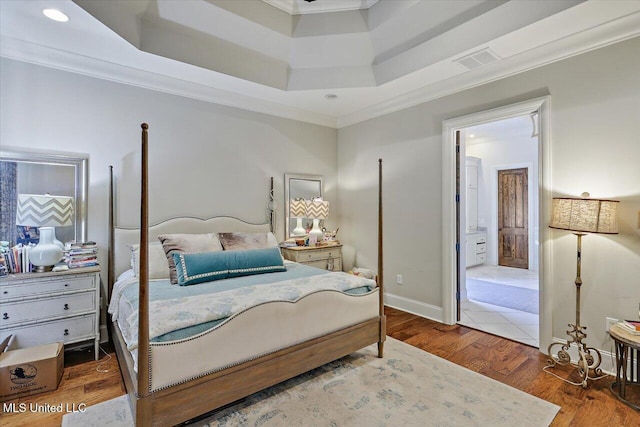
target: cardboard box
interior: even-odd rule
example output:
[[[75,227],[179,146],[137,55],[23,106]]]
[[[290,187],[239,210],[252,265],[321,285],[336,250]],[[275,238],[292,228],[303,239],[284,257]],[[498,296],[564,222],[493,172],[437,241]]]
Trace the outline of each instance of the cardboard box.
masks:
[[[62,376],[64,364],[64,347],[62,343],[54,343],[40,346],[7,351],[0,354],[0,402],[24,396],[55,390],[58,386]]]

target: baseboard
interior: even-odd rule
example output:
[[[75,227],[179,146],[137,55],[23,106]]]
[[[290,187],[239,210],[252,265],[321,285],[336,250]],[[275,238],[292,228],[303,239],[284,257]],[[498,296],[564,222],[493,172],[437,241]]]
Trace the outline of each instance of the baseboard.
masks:
[[[604,373],[615,376],[616,369],[615,354],[611,352],[613,351],[613,341],[611,340],[612,351],[607,351],[600,349],[597,350],[601,353],[602,359],[600,367]],[[572,344],[568,350],[572,361],[578,360],[578,352],[576,344]],[[566,343],[568,340],[554,337],[552,341],[555,343]],[[556,355],[558,350],[560,349],[560,346],[555,346],[554,349],[553,355]],[[545,351],[546,354],[546,348]]]
[[[386,292],[384,296],[385,305],[422,317],[443,323],[443,311],[442,307],[435,306]]]

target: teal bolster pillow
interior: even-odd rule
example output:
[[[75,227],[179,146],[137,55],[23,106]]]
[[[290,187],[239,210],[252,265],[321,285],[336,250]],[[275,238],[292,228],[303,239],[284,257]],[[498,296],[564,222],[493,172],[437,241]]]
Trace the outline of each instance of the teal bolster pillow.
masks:
[[[193,253],[173,253],[179,285],[188,285],[234,277],[282,271],[286,270],[278,247],[271,248],[235,251],[224,251]]]

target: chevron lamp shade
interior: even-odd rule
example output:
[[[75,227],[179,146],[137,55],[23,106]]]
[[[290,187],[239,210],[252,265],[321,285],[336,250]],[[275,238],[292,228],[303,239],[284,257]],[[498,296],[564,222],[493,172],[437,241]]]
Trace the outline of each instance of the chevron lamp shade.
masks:
[[[40,227],[49,227],[68,226],[73,225],[74,214],[73,203],[73,198],[66,196],[19,194],[18,198],[16,220],[16,225]]]
[[[329,202],[321,200],[315,199],[306,201],[306,217],[314,219],[324,219],[328,218],[329,212]]]
[[[290,216],[294,218],[305,218],[306,216],[306,203],[304,199],[299,199],[297,200],[291,200],[290,203]]]

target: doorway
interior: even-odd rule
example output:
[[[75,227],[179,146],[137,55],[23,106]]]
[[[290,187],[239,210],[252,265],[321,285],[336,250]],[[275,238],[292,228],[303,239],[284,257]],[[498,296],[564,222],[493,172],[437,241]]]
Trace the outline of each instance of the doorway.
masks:
[[[548,97],[538,99],[445,121],[443,125],[444,150],[443,189],[443,316],[445,323],[452,324],[457,322],[456,309],[462,305],[461,319],[465,314],[465,306],[457,300],[469,300],[469,290],[464,285],[456,295],[455,288],[457,280],[466,285],[468,273],[470,280],[491,281],[495,289],[506,286],[534,292],[540,299],[537,307],[540,314],[534,326],[530,317],[527,321],[529,326],[517,327],[519,313],[505,314],[487,311],[473,319],[476,323],[499,323],[508,321],[514,328],[527,329],[531,339],[525,343],[545,348],[551,339],[550,296],[545,290],[547,279],[548,252],[543,250],[549,239],[548,230],[538,224],[548,222],[547,208],[550,204],[551,194],[544,188],[550,188],[547,170],[549,165],[548,126]],[[538,140],[534,151],[535,161],[507,160],[482,163],[484,155],[480,144],[473,142],[471,128],[525,116],[530,122],[528,129],[529,136],[533,133],[537,134]],[[513,203],[509,210],[518,211],[520,216],[517,222],[523,227],[510,227],[528,229],[527,240],[512,237],[521,231],[515,230],[506,238],[507,248],[522,265],[518,268],[500,266],[498,262],[499,243],[498,234],[498,176],[500,170],[526,169],[527,192],[520,195],[528,202]],[[477,219],[479,237],[475,245],[465,242],[465,233],[469,233],[466,215],[466,182],[460,183],[461,193],[456,193],[455,131],[463,131],[459,151],[461,168],[465,166],[465,158],[474,157],[479,158],[478,206],[483,212]],[[514,182],[514,189],[524,183],[525,171],[520,171],[519,177],[505,178]],[[474,249],[477,264],[467,270],[464,260],[475,258],[467,252]],[[483,192],[493,194],[491,207],[481,196]],[[462,214],[456,223],[456,208],[459,203]],[[488,332],[500,334],[495,325]],[[460,230],[461,240],[455,240],[456,233]],[[460,177],[465,180],[466,174],[460,172]],[[456,261],[462,266],[457,270]],[[531,113],[537,113],[532,121]],[[484,144],[485,151],[491,145]],[[488,303],[479,303],[485,308]],[[487,237],[483,243],[483,232]],[[509,186],[506,193],[511,194]]]

